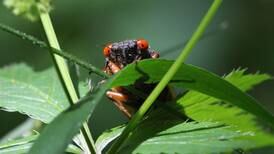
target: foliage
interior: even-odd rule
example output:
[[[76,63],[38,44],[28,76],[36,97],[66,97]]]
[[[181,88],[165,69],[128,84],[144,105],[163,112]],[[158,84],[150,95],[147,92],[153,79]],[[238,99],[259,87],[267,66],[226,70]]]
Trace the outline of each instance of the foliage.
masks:
[[[202,129],[201,133],[207,132],[205,134],[212,137],[212,142],[221,142],[217,131],[226,135],[224,141],[232,141],[227,143],[225,147],[219,147],[211,148],[219,151],[228,151],[237,148],[246,148],[246,149],[268,145],[273,145],[273,136],[262,130],[260,126],[254,121],[255,116],[251,114],[240,114],[240,117],[234,117],[242,112],[247,112],[235,106],[226,107],[231,103],[219,104],[220,100],[194,91],[190,91],[177,101],[176,105],[170,105],[172,107],[198,122],[193,122],[183,121],[173,116],[162,119],[162,115],[170,115],[162,112],[168,111],[155,110],[159,113],[153,115],[149,115],[150,120],[146,120],[133,131],[138,133],[130,137],[128,144],[124,145],[121,150],[126,152],[131,151],[143,152],[148,149],[148,145],[153,145],[155,143],[147,144],[146,139],[154,141],[155,138],[163,143],[173,138],[172,133],[164,138],[158,138],[157,135],[167,131],[175,132],[196,129]],[[123,86],[129,85],[140,79],[147,83],[153,83],[158,81],[164,73],[170,64],[164,60],[147,60],[137,64],[138,68],[137,70],[135,63],[127,67],[105,85],[99,86],[98,92],[94,92],[93,96],[85,98],[77,105],[60,114],[42,133],[42,136],[37,144],[41,141],[46,143],[34,148],[40,149],[52,142],[56,141],[64,145],[54,144],[60,149],[64,149],[79,128],[88,115],[90,115],[99,99],[104,95],[105,90],[112,86],[124,85]],[[7,91],[6,89],[10,89],[10,95],[1,96],[3,100],[12,100],[32,105],[36,110],[30,110],[24,106],[17,105],[15,109],[5,103],[1,107],[11,110],[26,113],[36,119],[47,121],[51,121],[52,117],[48,118],[43,118],[50,111],[56,109],[45,101],[40,101],[34,106],[34,101],[26,101],[25,99],[13,98],[15,94],[22,91],[20,87],[14,90],[14,84],[18,82],[17,87],[23,85],[26,87],[24,95],[26,98],[29,93],[32,99],[33,95],[37,97],[36,91],[43,91],[48,94],[47,98],[54,100],[59,106],[65,98],[60,85],[57,81],[57,75],[50,69],[37,73],[33,71],[27,66],[23,64],[18,64],[3,68],[0,72],[1,78],[1,84],[3,89],[1,93]],[[245,70],[235,70],[224,78],[242,90],[248,90],[253,86],[271,78],[266,74],[244,74]],[[195,84],[200,81],[195,79],[196,82],[192,82],[194,79],[184,75],[190,73],[197,73],[201,71],[194,72],[198,68],[188,65],[183,65],[181,73],[177,74],[172,81],[175,86],[182,82],[189,82]],[[96,144],[98,150],[103,150],[111,141],[117,137],[122,130],[122,126],[104,133],[98,140]],[[184,149],[193,147],[191,141],[185,143]],[[137,136],[141,137],[143,132],[145,138],[141,145]],[[166,147],[162,145],[163,149],[150,147],[151,150],[161,150],[165,151]],[[128,75],[140,71],[150,76],[137,74],[133,75]],[[173,133],[181,136],[180,140],[185,137],[186,133]],[[164,67],[157,69],[150,65],[160,65]],[[46,104],[48,112],[40,112],[40,109],[44,109]],[[208,146],[195,149],[198,150],[210,149]],[[45,152],[56,149],[52,145]],[[35,91],[28,90],[28,87],[36,87]],[[205,79],[200,73],[194,76]],[[212,128],[208,130],[202,130],[207,126]],[[163,127],[159,127],[161,122],[165,123]],[[194,140],[196,134],[191,134],[191,130],[187,135],[194,135]],[[53,91],[54,88],[54,93],[47,93],[49,91]],[[160,130],[154,129],[156,125]],[[156,132],[150,133],[151,130],[155,130]],[[195,102],[199,104],[195,108]],[[60,111],[56,111],[56,117]],[[180,150],[177,147],[174,152]],[[125,78],[125,76],[131,77],[133,78]],[[167,122],[163,121],[168,118]],[[141,134],[138,130],[142,130]],[[197,140],[200,140],[197,135]],[[196,90],[200,88],[195,87]],[[145,135],[152,134],[150,136]]]
[[[38,134],[34,134],[36,135],[30,135],[32,136],[25,137],[21,139],[17,139],[15,140],[9,141],[5,143],[0,144],[0,153],[3,154],[12,154],[17,153],[15,154],[22,153],[27,153],[31,147],[33,143],[33,142],[38,136]],[[67,149],[66,151],[71,153],[80,154],[81,152],[81,148],[80,150],[77,146],[70,144]]]
[[[7,66],[1,69],[0,74],[0,107],[7,111],[17,111],[21,113],[26,114],[31,117],[35,119],[39,120],[45,123],[48,123],[55,117],[69,106],[67,99],[58,80],[56,72],[52,69],[50,69],[37,73],[34,72],[30,67],[25,64],[24,63]]]
[[[158,110],[150,115],[150,117],[143,121],[132,133],[129,139],[127,139],[124,145],[120,148],[119,153],[147,153],[148,151],[152,153],[180,153],[184,154],[193,153],[212,153],[231,152],[235,149],[245,149],[254,147],[254,143],[250,140],[239,140],[240,137],[252,136],[253,134],[249,132],[232,131],[230,128],[232,126],[226,126],[218,123],[212,122],[203,122],[185,121],[173,115],[169,112]]]

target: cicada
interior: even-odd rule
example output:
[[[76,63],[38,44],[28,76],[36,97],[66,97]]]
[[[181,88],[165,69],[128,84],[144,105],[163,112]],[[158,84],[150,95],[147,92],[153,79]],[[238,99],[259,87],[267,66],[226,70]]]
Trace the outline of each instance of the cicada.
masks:
[[[105,59],[105,65],[103,69],[106,74],[112,75],[118,72],[129,64],[136,63],[141,60],[146,59],[150,59],[150,58],[154,59],[159,58],[159,53],[156,51],[150,48],[148,41],[141,39],[136,40],[127,40],[119,42],[109,44],[103,48],[103,52]],[[129,118],[133,117],[132,116],[143,103],[144,99],[133,93],[124,87],[114,87],[106,93],[107,97],[112,100],[117,107]],[[133,84],[133,88],[142,92],[145,94],[149,94],[155,86],[155,84],[146,84],[140,81]],[[172,98],[171,90],[167,87],[158,98],[162,101],[166,101],[168,99]]]

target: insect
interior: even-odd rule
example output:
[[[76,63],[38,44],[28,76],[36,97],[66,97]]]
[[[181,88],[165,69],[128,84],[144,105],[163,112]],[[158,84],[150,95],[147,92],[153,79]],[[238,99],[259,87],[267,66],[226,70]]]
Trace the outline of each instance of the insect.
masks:
[[[109,44],[103,49],[103,53],[105,57],[105,61],[104,72],[109,75],[112,75],[118,72],[122,69],[129,64],[139,61],[143,59],[147,59],[151,58],[154,59],[159,58],[159,53],[151,49],[147,40],[141,39],[138,40],[127,40],[110,44]],[[144,100],[128,91],[125,87],[113,87],[111,90],[106,92],[107,97],[112,100],[117,107],[129,118],[134,114],[141,105]],[[138,82],[133,85],[134,88],[143,92],[147,94],[151,92],[155,86],[155,84],[145,84],[141,82]],[[167,88],[162,92],[165,93],[169,92]],[[165,98],[167,95],[165,94]]]

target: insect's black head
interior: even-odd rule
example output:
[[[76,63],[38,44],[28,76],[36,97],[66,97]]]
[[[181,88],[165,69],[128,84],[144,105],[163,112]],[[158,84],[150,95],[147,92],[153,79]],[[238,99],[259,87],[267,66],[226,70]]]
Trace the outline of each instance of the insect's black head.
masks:
[[[150,56],[149,49],[149,45],[147,41],[145,40],[139,39],[141,40],[127,40],[110,44],[105,47],[103,52],[105,57],[106,57],[107,62],[109,60],[118,65],[122,68],[123,67],[135,61],[148,58],[152,58]]]

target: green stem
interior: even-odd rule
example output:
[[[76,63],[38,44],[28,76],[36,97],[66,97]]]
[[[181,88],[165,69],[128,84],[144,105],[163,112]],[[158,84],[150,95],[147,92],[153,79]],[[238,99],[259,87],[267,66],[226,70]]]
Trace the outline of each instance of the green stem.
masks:
[[[59,55],[53,54],[51,54],[53,57],[55,65],[57,69],[58,73],[60,73],[61,79],[64,85],[66,93],[68,93],[68,97],[70,100],[71,105],[78,101],[78,97],[75,89],[72,82],[67,65],[66,61],[61,57]],[[57,49],[60,49],[60,47],[55,33],[52,25],[50,17],[48,13],[40,13],[40,15],[41,21],[45,31],[48,41],[50,46]],[[52,51],[50,52],[52,53]]]
[[[51,55],[52,55],[55,66],[56,69],[68,99],[71,105],[74,105],[74,103],[78,102],[79,99],[72,81],[69,72],[67,65],[67,64],[64,58],[59,56],[59,55],[54,54],[52,50],[50,50]],[[50,47],[60,50],[60,47],[53,27],[51,21],[50,17],[48,13],[42,10],[39,10],[39,6],[38,9],[41,21],[47,37]],[[90,152],[95,154],[96,152],[94,142],[91,136],[91,135],[90,131],[86,122],[85,121],[82,128],[80,133],[85,142],[85,145],[89,148]]]
[[[214,1],[206,14],[200,23],[198,27],[185,47],[182,51],[180,55],[161,80],[151,93],[137,112],[124,130],[121,135],[114,143],[111,147],[108,153],[112,154],[117,153],[117,152],[130,133],[137,125],[147,111],[160,94],[162,91],[167,85],[172,78],[183,63],[194,47],[200,38],[203,34],[206,28],[209,24],[219,7],[222,1],[223,0],[214,0]]]

